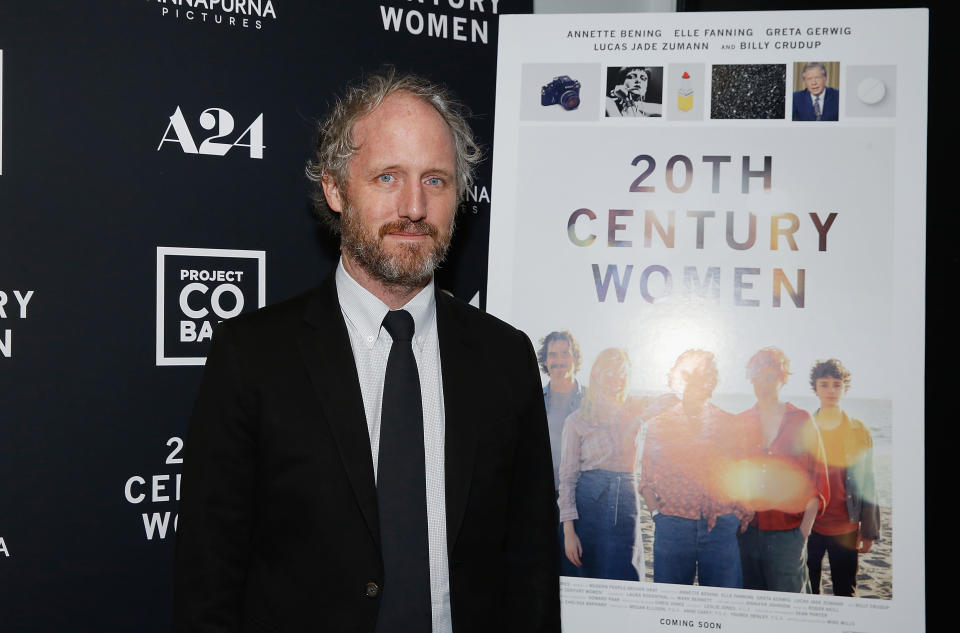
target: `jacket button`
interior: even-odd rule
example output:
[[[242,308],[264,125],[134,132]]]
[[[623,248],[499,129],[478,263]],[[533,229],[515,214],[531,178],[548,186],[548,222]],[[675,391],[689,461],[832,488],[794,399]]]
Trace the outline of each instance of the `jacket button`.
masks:
[[[371,581],[366,584],[365,591],[365,596],[369,598],[378,598],[380,591],[380,587],[376,583]]]

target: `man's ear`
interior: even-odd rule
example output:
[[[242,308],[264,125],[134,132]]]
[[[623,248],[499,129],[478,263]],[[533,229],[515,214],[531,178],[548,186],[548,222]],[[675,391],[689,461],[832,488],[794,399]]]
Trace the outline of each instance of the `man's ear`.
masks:
[[[341,213],[343,209],[343,201],[340,189],[329,172],[324,172],[322,179],[322,187],[328,205],[333,212]]]

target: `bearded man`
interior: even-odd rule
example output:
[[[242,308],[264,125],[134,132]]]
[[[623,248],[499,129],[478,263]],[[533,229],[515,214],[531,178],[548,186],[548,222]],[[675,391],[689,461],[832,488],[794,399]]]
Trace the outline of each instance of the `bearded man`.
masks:
[[[434,274],[449,247],[456,209],[472,182],[472,169],[480,156],[464,114],[445,89],[420,78],[387,71],[349,87],[320,126],[315,156],[307,165],[320,215],[341,238],[341,262],[320,287],[298,298],[223,322],[215,334],[187,440],[176,551],[175,627],[179,631],[338,631],[436,633],[482,631],[560,631],[556,525],[550,444],[535,355],[525,334],[435,289]]]

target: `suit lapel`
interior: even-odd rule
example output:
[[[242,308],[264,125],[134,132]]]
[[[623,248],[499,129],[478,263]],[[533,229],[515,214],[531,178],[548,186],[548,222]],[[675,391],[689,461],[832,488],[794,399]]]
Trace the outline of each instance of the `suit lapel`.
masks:
[[[443,385],[445,430],[445,473],[448,550],[452,550],[462,522],[470,489],[479,429],[482,423],[475,405],[477,396],[476,369],[469,366],[476,353],[472,348],[476,345],[450,297],[437,291],[437,322]]]
[[[380,540],[376,492],[369,436],[356,366],[346,327],[338,301],[334,274],[331,273],[313,295],[305,312],[305,323],[298,339],[302,356],[321,405],[325,418],[331,429],[359,506],[374,540],[379,546]]]
[[[353,353],[337,296],[334,275],[330,274],[314,294],[305,311],[305,323],[299,338],[300,350],[325,417],[331,429],[360,509],[376,544],[380,543],[375,481],[365,414]],[[455,541],[463,520],[474,467],[479,429],[483,422],[474,404],[476,398],[475,369],[469,366],[476,344],[451,298],[437,291],[437,322],[443,384],[445,427],[445,487],[449,550]]]

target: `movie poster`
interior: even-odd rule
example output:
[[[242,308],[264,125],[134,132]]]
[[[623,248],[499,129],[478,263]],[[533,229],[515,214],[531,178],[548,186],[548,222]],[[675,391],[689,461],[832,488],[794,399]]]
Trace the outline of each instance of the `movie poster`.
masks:
[[[488,298],[489,311],[525,330],[540,355],[560,510],[563,622],[567,632],[706,629],[743,632],[779,630],[855,632],[916,630],[923,627],[923,374],[927,25],[926,10],[761,13],[503,16],[499,51]]]

